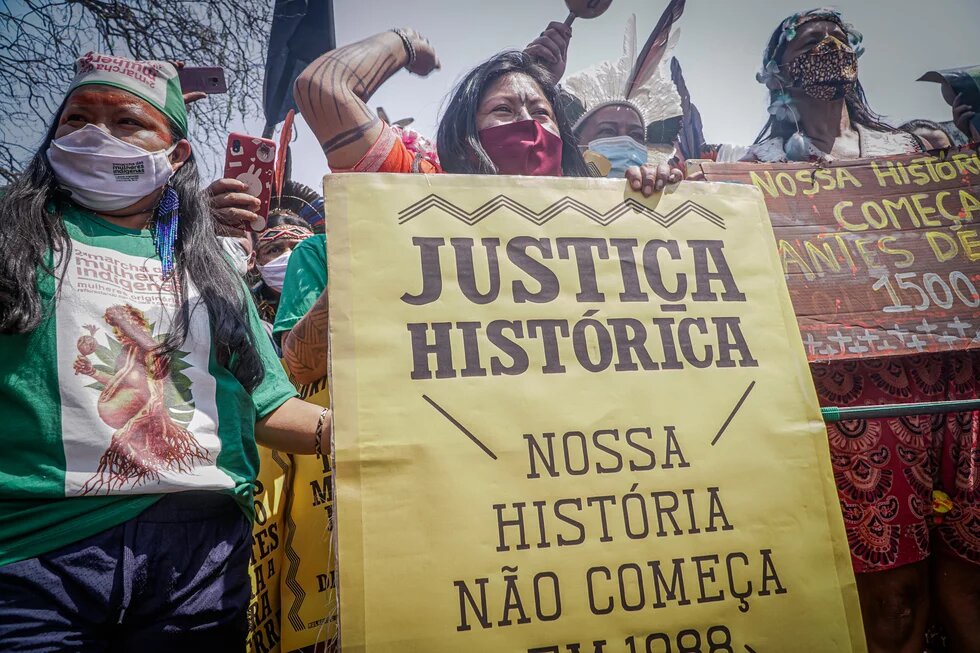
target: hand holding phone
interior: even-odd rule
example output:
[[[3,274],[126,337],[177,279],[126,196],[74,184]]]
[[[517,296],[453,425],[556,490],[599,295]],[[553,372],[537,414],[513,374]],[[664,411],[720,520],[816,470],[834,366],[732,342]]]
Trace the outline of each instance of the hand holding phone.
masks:
[[[227,93],[227,86],[224,71],[221,67],[185,67],[179,68],[178,75],[183,93],[202,92],[209,95]]]
[[[953,108],[954,118],[957,127],[971,139],[977,138],[980,133],[980,65],[973,65],[964,67],[930,71],[920,77],[918,81],[927,81],[941,84],[941,90],[944,100]],[[971,114],[971,118],[967,118]]]
[[[261,203],[257,219],[249,225],[249,229],[256,232],[265,230],[271,197],[274,173],[276,145],[272,140],[239,133],[231,133],[228,138],[225,163],[224,177],[238,180],[246,185],[245,192],[258,198]]]

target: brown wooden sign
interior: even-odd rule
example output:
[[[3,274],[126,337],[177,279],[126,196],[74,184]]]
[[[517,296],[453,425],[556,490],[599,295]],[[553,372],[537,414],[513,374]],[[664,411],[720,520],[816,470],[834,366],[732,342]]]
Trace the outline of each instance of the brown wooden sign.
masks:
[[[980,158],[974,150],[963,148],[940,156],[914,155],[852,161],[815,166],[811,164],[701,164],[706,180],[753,184],[763,193],[769,212],[783,268],[810,361],[884,356],[980,348]]]

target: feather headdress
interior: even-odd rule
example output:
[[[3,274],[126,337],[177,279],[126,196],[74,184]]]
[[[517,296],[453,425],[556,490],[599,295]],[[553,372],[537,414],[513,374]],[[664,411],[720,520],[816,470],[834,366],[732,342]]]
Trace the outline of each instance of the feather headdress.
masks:
[[[273,197],[270,204],[270,212],[286,212],[294,214],[314,226],[323,221],[325,217],[324,200],[322,196],[311,188],[293,180],[285,180],[281,194]]]
[[[681,99],[670,74],[670,54],[679,37],[679,29],[673,29],[673,25],[683,12],[685,0],[671,0],[643,48],[638,51],[635,14],[628,20],[624,37],[622,56],[617,60],[603,62],[568,77],[563,83],[564,88],[581,101],[586,112],[575,122],[575,129],[600,108],[612,105],[627,105],[640,115],[645,125],[682,115]]]

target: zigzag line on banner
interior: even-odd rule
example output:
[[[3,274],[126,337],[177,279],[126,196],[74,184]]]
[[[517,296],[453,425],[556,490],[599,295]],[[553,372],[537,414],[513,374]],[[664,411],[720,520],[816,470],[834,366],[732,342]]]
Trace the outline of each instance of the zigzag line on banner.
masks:
[[[286,585],[293,594],[293,599],[290,603],[287,612],[287,618],[295,631],[300,632],[304,630],[305,624],[300,614],[300,610],[306,599],[306,593],[297,577],[301,561],[298,553],[292,545],[297,532],[297,525],[292,517],[291,512],[288,505],[284,510],[286,523],[285,528],[286,535],[283,547],[283,553],[286,559],[286,572],[284,578]],[[281,597],[281,602],[285,603],[285,596]]]
[[[467,211],[438,195],[430,194],[407,208],[399,211],[398,224],[403,224],[431,210],[439,210],[471,226],[475,225],[501,209],[507,209],[537,225],[543,225],[565,211],[573,210],[602,226],[606,226],[627,214],[638,213],[665,227],[670,227],[692,213],[723,229],[725,225],[723,218],[689,199],[665,215],[630,197],[603,213],[573,198],[563,197],[541,211],[535,211],[505,195],[498,195],[471,211]]]

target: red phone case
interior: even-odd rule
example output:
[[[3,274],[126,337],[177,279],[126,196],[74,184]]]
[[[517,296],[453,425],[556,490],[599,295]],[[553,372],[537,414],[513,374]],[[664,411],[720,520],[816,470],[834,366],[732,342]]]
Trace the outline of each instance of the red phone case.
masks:
[[[228,138],[224,177],[236,179],[246,184],[248,194],[259,198],[261,206],[258,212],[259,219],[248,226],[253,231],[262,231],[266,226],[273,184],[276,146],[273,140],[237,133],[231,133]]]

